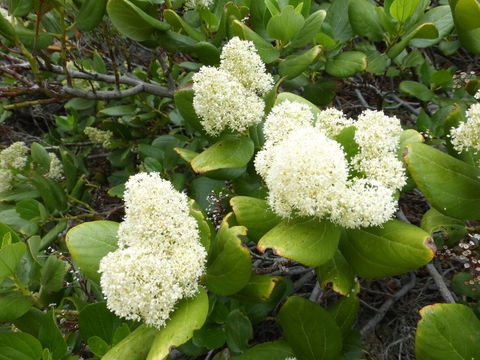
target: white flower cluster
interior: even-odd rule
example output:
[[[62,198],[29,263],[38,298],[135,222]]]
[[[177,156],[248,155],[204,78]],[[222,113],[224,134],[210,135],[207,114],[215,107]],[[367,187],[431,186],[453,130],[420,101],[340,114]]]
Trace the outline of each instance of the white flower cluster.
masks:
[[[22,170],[25,166],[28,160],[27,157],[28,148],[26,146],[23,142],[15,142],[0,152],[0,192],[7,191],[11,189],[11,184],[14,178],[13,170]]]
[[[54,180],[59,181],[63,180],[64,177],[63,172],[63,166],[61,162],[57,156],[53,153],[49,153],[50,161],[50,165],[49,170],[45,176]]]
[[[280,216],[286,218],[293,216],[311,216],[328,219],[337,224],[347,228],[354,228],[381,225],[392,217],[396,210],[394,192],[405,184],[405,174],[401,163],[395,156],[401,130],[399,120],[385,116],[382,112],[365,111],[356,122],[345,117],[342,112],[332,109],[321,112],[315,117],[307,105],[296,102],[284,101],[273,108],[265,123],[264,130],[267,141],[264,147],[256,156],[255,163],[256,170],[263,178],[269,190],[268,201],[271,208]],[[360,152],[349,165],[342,146],[332,138],[349,126],[356,126],[355,140],[359,146]],[[361,171],[360,177],[351,177],[350,170]],[[378,160],[381,165],[375,165],[374,159]]]
[[[262,120],[265,104],[261,96],[273,87],[273,78],[268,74],[252,42],[248,41],[243,41],[236,37],[226,44],[222,51],[220,68],[203,66],[198,73],[193,76],[193,86],[194,94],[193,105],[196,113],[201,119],[201,123],[208,134],[215,136],[226,130],[237,132],[246,131],[249,127],[258,123]]]
[[[476,152],[480,152],[480,103],[472,105],[467,111],[466,116],[466,122],[462,122],[457,128],[453,128],[450,132],[452,144],[457,152],[462,152],[470,149]],[[476,94],[476,98],[480,99],[480,91]]]
[[[192,9],[205,7],[209,7],[213,2],[213,0],[187,0],[185,4],[185,7],[188,9]]]
[[[86,127],[84,130],[85,135],[90,139],[93,143],[101,145],[102,147],[106,149],[110,147],[113,134],[110,130],[103,130],[92,127]]]
[[[162,328],[179,300],[193,296],[198,292],[199,280],[205,270],[206,252],[200,242],[197,224],[194,218],[189,215],[189,207],[186,195],[177,192],[168,181],[162,179],[158,173],[140,173],[130,178],[126,185],[125,199],[126,215],[118,230],[119,249],[106,255],[100,262],[101,284],[102,290],[106,297],[108,308],[121,317],[132,320],[144,321],[147,325]]]

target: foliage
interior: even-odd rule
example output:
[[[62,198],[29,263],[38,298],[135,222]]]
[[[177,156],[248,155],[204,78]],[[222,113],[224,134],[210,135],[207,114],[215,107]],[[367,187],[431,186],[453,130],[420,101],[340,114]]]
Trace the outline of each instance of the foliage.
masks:
[[[427,1],[313,0],[9,0],[0,13],[1,64],[0,135],[7,129],[21,130],[25,109],[49,112],[45,126],[32,124],[38,117],[30,115],[32,135],[3,136],[0,157],[0,359],[63,360],[196,358],[250,360],[295,358],[299,360],[362,359],[366,332],[356,326],[362,288],[368,288],[370,281],[413,273],[439,256],[457,261],[450,286],[459,304],[430,304],[420,311],[415,348],[417,359],[472,359],[479,356],[480,212],[480,160],[478,144],[480,77],[447,61],[456,56],[476,62],[480,53],[480,3],[476,0]],[[205,270],[194,295],[177,290],[175,306],[164,326],[154,327],[143,317],[122,318],[102,289],[101,261],[109,254],[135,248],[123,240],[120,229],[129,220],[128,179],[141,172],[157,173],[183,201],[182,217],[190,227],[176,226],[178,237],[161,227],[175,203],[146,185],[135,206],[147,215],[138,220],[136,251],[158,235],[171,246],[149,251],[148,256],[178,260],[187,227],[207,255]],[[403,212],[402,197],[416,190],[431,208],[411,224]],[[142,274],[147,257],[132,278],[148,285],[156,273]],[[302,295],[302,278],[316,274],[315,287]],[[258,329],[268,323],[277,331],[272,338],[259,338]],[[459,129],[469,128],[470,143],[460,144]],[[442,296],[451,295],[447,286],[439,287]],[[347,104],[358,100],[360,108],[348,108]],[[324,302],[319,293],[332,295]],[[152,304],[161,296],[153,293]]]

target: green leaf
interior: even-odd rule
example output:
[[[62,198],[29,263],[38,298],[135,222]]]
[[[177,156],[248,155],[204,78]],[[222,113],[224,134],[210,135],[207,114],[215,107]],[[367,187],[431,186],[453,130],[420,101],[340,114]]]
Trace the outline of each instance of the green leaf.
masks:
[[[324,264],[317,267],[316,272],[319,283],[324,289],[329,284],[331,284],[334,291],[343,295],[346,296],[354,292],[355,288],[355,273],[340,251],[338,249],[332,258]]]
[[[155,338],[159,332],[156,328],[148,327],[144,324],[139,326],[131,333],[106,353],[102,358],[102,360],[118,360],[122,359],[135,360],[145,360]],[[158,359],[164,359],[159,357]]]
[[[75,261],[85,275],[95,282],[99,282],[100,276],[98,272],[100,260],[109,253],[117,249],[117,232],[119,224],[115,222],[107,221],[94,221],[78,225],[68,231],[66,238],[66,243],[73,260]]]
[[[270,300],[273,294],[277,284],[283,279],[278,276],[256,275],[254,273],[251,277],[247,285],[237,293],[235,294],[235,298],[240,300],[244,302],[256,303],[268,301]]]
[[[201,286],[198,293],[192,298],[182,300],[178,305],[177,309],[172,313],[165,327],[160,330],[155,337],[152,345],[146,360],[158,360],[165,359],[169,353],[171,348],[183,344],[192,338],[194,330],[201,328],[206,320],[208,314],[209,304],[207,293]],[[119,357],[114,359],[124,359]],[[109,360],[104,358],[102,360]]]
[[[452,13],[453,11],[455,26],[462,44],[468,51],[476,54],[480,53],[480,5],[477,0],[459,0],[457,1],[451,1]]]
[[[128,0],[109,0],[107,6],[107,12],[114,26],[124,35],[134,40],[141,41],[148,40],[153,32],[156,30],[164,31],[169,29],[170,25],[154,18],[147,14],[141,9]]]
[[[284,341],[280,340],[273,342],[268,342],[264,343],[254,346],[246,351],[241,355],[232,359],[237,360],[262,360],[266,359],[271,360],[284,360],[290,357],[294,357],[293,351],[289,345]]]
[[[41,277],[40,281],[42,293],[49,293],[58,291],[62,289],[64,284],[64,279],[67,273],[69,267],[68,263],[59,259],[55,255],[50,255],[41,270]]]
[[[281,220],[269,207],[267,202],[265,200],[244,196],[237,196],[230,199],[230,204],[237,220],[239,224],[245,226],[247,229],[248,237],[252,240],[257,241],[265,234],[280,222]]]
[[[12,333],[14,332],[0,332],[0,360],[40,360],[42,353],[42,347],[39,341],[29,334],[20,332]]]
[[[297,34],[303,28],[305,21],[302,15],[296,11],[293,6],[287,5],[289,6],[284,7],[279,14],[272,16],[267,25],[267,32],[271,38],[282,41],[282,42],[286,43],[293,39]]]
[[[258,51],[259,56],[261,57],[262,61],[268,64],[278,59],[280,54],[279,50],[274,47],[268,42],[255,32],[240,21],[234,20],[231,25],[233,33],[238,36],[243,40],[249,40],[253,42]]]
[[[64,189],[57,183],[50,178],[46,178],[34,173],[31,177],[31,181],[37,189],[41,196],[48,210],[52,212],[56,210],[61,211],[61,212],[66,210],[68,206],[67,200],[67,196]]]
[[[36,200],[32,199],[25,199],[27,200],[22,200],[17,203],[15,210],[19,214],[21,218],[28,220],[46,220],[48,216],[48,213],[44,205]]]
[[[247,349],[249,340],[253,338],[253,330],[252,325],[248,317],[239,310],[236,309],[229,313],[225,326],[226,340],[229,349],[235,353],[241,353]]]
[[[226,338],[225,332],[222,326],[214,325],[207,325],[202,327],[202,329],[195,331],[192,340],[193,344],[201,348],[206,348],[211,350],[216,349],[221,347],[225,344]]]
[[[318,57],[322,51],[321,47],[317,45],[301,54],[288,56],[285,60],[280,63],[279,68],[279,72],[282,77],[286,75],[288,79],[292,79],[302,74],[314,61]]]
[[[90,337],[87,341],[87,344],[90,351],[97,356],[101,357],[102,356],[106,354],[110,348],[108,344],[101,338],[97,336],[92,336],[94,337]]]
[[[172,26],[178,29],[183,29],[187,35],[194,39],[198,41],[205,41],[205,35],[198,31],[193,28],[186,22],[174,11],[170,9],[166,9],[163,13],[166,22]]]
[[[418,324],[416,333],[415,346],[416,358],[419,360],[469,360],[477,358],[480,353],[480,321],[472,310],[465,305],[457,304],[435,304],[424,307],[420,311],[421,319]]]
[[[417,186],[432,206],[442,213],[460,219],[480,219],[480,208],[478,205],[480,198],[480,168],[474,167],[468,164],[425,144],[412,144],[407,147],[407,153],[404,158],[409,171]]]
[[[28,15],[29,13],[33,8],[34,1],[32,0],[9,0],[8,10],[11,15],[21,17]]]
[[[434,208],[430,208],[423,216],[421,222],[421,227],[433,236],[434,233],[440,232],[444,233],[444,239],[448,245],[452,245],[462,239],[467,235],[467,230],[464,221],[444,215],[438,211]]]
[[[11,24],[7,19],[0,14],[0,36],[2,36],[8,40],[13,42],[16,36],[14,27]]]
[[[409,95],[417,98],[423,101],[429,101],[433,99],[435,95],[432,91],[423,84],[419,82],[406,80],[408,81],[402,81],[399,86],[399,89],[403,92]]]
[[[341,53],[331,60],[327,62],[325,70],[328,74],[333,76],[342,78],[349,77],[353,76],[355,73],[363,71],[367,68],[367,58],[365,54],[361,52],[355,51],[346,51]]]
[[[436,39],[439,35],[438,31],[434,24],[430,23],[424,23],[415,28],[410,33],[403,37],[401,41],[390,48],[387,52],[388,56],[393,59],[395,58],[409,45],[410,41],[416,38],[427,39]]]
[[[31,146],[31,152],[32,160],[44,171],[48,171],[48,170],[50,166],[50,158],[48,153],[46,149],[38,143],[34,142]]]
[[[58,327],[57,323],[55,319],[55,314],[53,309],[50,310],[40,326],[38,338],[41,342],[44,348],[48,348],[54,360],[59,360],[64,356],[67,351],[67,345],[63,336],[61,332]]]
[[[186,122],[190,125],[196,130],[202,130],[203,127],[200,122],[200,118],[197,116],[193,106],[193,101],[194,93],[193,89],[189,88],[182,88],[177,90],[174,94],[174,99],[175,105]]]
[[[297,219],[289,221],[284,220],[263,236],[258,243],[257,249],[262,252],[271,247],[276,255],[288,258],[299,262],[308,266],[318,266],[323,264],[333,257],[338,245],[340,234],[340,228],[325,220],[311,219]]]
[[[88,31],[92,30],[98,26],[102,20],[105,13],[106,8],[107,0],[84,0],[80,9],[79,13],[75,19],[75,26],[78,30],[83,31]]]
[[[300,359],[309,360],[337,360],[340,354],[342,347],[342,336],[340,328],[330,314],[320,306],[304,298],[293,296],[288,299],[281,309],[278,315],[278,320],[283,330],[285,338],[294,351],[295,355]]]
[[[438,37],[435,39],[412,39],[410,43],[413,46],[419,48],[424,48],[432,46],[436,44],[446,37],[451,31],[454,26],[453,16],[450,7],[447,5],[443,5],[432,8],[426,12],[417,25],[420,25],[420,23],[433,23],[438,31]]]
[[[283,92],[279,94],[278,95],[274,105],[277,105],[287,100],[293,102],[299,102],[304,104],[308,106],[314,115],[318,115],[320,112],[320,110],[316,105],[302,97],[298,95],[291,93],[287,92]]]
[[[323,25],[323,30],[329,34],[332,38],[340,42],[345,42],[349,40],[353,37],[353,31],[350,25],[348,14],[348,6],[349,0],[335,0],[328,9],[327,15],[325,20],[326,24]]]
[[[435,254],[436,249],[433,241],[429,234],[419,227],[396,220],[392,220],[379,227],[375,227],[356,229],[350,229],[346,231],[346,236],[340,243],[340,249],[345,258],[355,271],[359,275],[365,278],[379,278],[393,276],[402,274],[420,267],[431,261]]]
[[[33,301],[32,297],[23,294],[19,292],[8,292],[6,293],[0,294],[0,322],[12,321],[19,318],[25,314],[31,307]]]
[[[194,171],[198,173],[203,173],[214,170],[223,169],[241,168],[246,166],[252,158],[254,151],[254,145],[252,140],[248,137],[231,137],[216,143],[198,155],[191,161],[191,165]]]
[[[378,18],[377,11],[371,1],[367,0],[350,0],[348,4],[348,12],[351,26],[357,35],[368,37],[372,41],[379,41],[383,39],[384,31]]]
[[[405,23],[414,13],[419,3],[419,0],[394,0],[391,5],[389,9],[391,16],[397,20],[401,23]]]
[[[234,294],[248,284],[251,274],[251,258],[248,248],[242,246],[242,242],[239,236],[246,236],[246,228],[242,226],[237,226],[229,227],[228,220],[232,218],[230,213],[222,223],[218,232],[215,240],[212,245],[211,254],[208,261],[207,267],[206,282],[209,290],[219,295],[226,296]]]
[[[476,300],[480,299],[480,289],[478,285],[473,280],[472,274],[464,272],[459,272],[452,277],[451,284],[452,288],[456,294],[469,297]],[[471,280],[473,284],[470,283]]]
[[[121,321],[111,312],[108,309],[105,302],[100,302],[86,305],[80,312],[79,317],[79,327],[82,338],[87,340],[92,337],[96,336],[102,339],[108,343],[112,343],[116,328],[120,325]]]
[[[302,28],[292,40],[288,48],[300,48],[312,42],[316,34],[320,32],[323,23],[327,14],[325,10],[318,10],[313,13],[306,19],[304,24]]]
[[[0,249],[0,282],[1,284],[6,277],[14,274],[17,267],[26,250],[26,246],[23,242],[18,242],[6,246]]]
[[[360,303],[359,299],[356,296],[350,295],[346,297],[343,297],[332,306],[328,310],[340,328],[345,337],[347,336],[355,322],[356,321]]]

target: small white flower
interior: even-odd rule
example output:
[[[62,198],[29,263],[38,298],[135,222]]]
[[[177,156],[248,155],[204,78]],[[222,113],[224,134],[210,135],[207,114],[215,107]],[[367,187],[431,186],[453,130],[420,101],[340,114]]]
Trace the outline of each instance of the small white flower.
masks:
[[[0,168],[0,193],[11,189],[11,184],[13,180],[13,173],[9,170]]]
[[[450,132],[451,134],[451,142],[454,147],[458,152],[462,152],[470,149],[476,152],[480,151],[480,103],[472,105],[467,111],[466,116],[466,122],[462,122],[457,128],[452,128]]]
[[[49,153],[50,161],[50,167],[48,172],[46,175],[46,177],[59,181],[63,180],[64,176],[63,175],[63,166],[61,162],[58,158],[54,153]]]
[[[220,134],[223,130],[230,130],[236,132],[244,132],[251,126],[259,123],[262,119],[265,105],[262,99],[253,92],[249,91],[232,75],[228,72],[214,67],[203,66],[198,73],[193,76],[193,84],[194,96],[193,105],[196,113],[201,119],[201,123],[207,133],[213,136]]]
[[[293,131],[299,129],[313,126],[314,117],[309,107],[305,104],[298,102],[293,102],[286,100],[273,107],[266,119],[264,125],[264,132],[267,142],[274,144],[283,140]]]
[[[334,137],[340,134],[341,131],[346,128],[353,125],[353,120],[345,116],[343,112],[334,108],[329,108],[322,111],[317,115],[316,120],[315,126],[320,129],[324,130],[328,137]]]
[[[273,88],[274,81],[272,76],[266,72],[265,65],[258,54],[253,42],[241,40],[240,38],[234,37],[223,47],[221,55],[220,69],[228,72],[232,75],[249,91],[255,92],[261,96]]]
[[[110,147],[113,134],[110,130],[103,130],[92,127],[86,127],[84,130],[85,135],[94,143],[100,145],[106,149]]]
[[[26,154],[28,153],[28,149],[23,142],[15,142],[5,149],[0,152],[0,168],[22,170],[25,166],[27,162],[27,158]]]

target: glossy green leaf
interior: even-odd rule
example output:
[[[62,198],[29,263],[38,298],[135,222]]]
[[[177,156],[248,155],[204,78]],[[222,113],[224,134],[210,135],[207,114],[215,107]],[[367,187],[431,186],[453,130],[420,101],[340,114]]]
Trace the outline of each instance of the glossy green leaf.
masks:
[[[84,0],[80,9],[79,13],[76,18],[75,23],[76,28],[81,31],[88,31],[92,30],[99,25],[102,20],[106,10],[107,0]]]
[[[433,241],[429,234],[419,227],[396,220],[392,220],[379,227],[375,227],[355,229],[350,229],[346,231],[346,236],[340,243],[340,249],[345,258],[357,274],[365,278],[378,278],[399,275],[420,267],[430,262],[434,256],[436,249]]]
[[[118,360],[122,359],[137,360],[145,360],[156,336],[160,332],[156,328],[148,327],[144,324],[139,326],[130,334],[108,351],[102,358],[102,360]],[[159,360],[164,358],[158,357]]]
[[[26,250],[26,245],[20,241],[16,243],[10,244],[0,249],[0,283],[8,276],[13,275],[18,265]]]
[[[409,44],[411,40],[418,38],[423,39],[435,39],[439,37],[439,33],[436,27],[433,23],[424,23],[415,28],[409,33],[402,38],[402,40],[390,48],[387,52],[388,56],[393,59],[397,57]]]
[[[0,360],[39,360],[42,356],[42,347],[39,341],[29,334],[20,332],[0,332]]]
[[[480,169],[472,166],[466,163],[425,144],[412,144],[407,147],[407,153],[404,158],[409,171],[417,186],[424,195],[429,203],[439,211],[444,214],[461,219],[480,219],[480,208],[478,204],[480,200]]]
[[[62,333],[58,327],[54,310],[53,309],[48,312],[46,317],[44,318],[39,330],[38,338],[41,342],[44,348],[48,348],[54,360],[61,360],[67,351],[67,345]]]
[[[120,325],[121,321],[111,312],[108,309],[105,302],[97,302],[99,303],[88,304],[80,311],[79,318],[79,323],[80,333],[85,341],[92,337],[96,336],[102,339],[108,343],[112,343],[113,338],[116,328]]]
[[[32,0],[9,0],[9,2],[8,9],[10,14],[14,16],[20,16],[18,17],[26,16],[33,8],[34,1]]]
[[[204,173],[210,171],[221,169],[241,168],[246,166],[252,158],[254,151],[254,145],[251,139],[247,137],[231,137],[227,139],[219,141],[197,156],[191,161],[191,165],[194,171],[198,173]]]
[[[19,318],[25,314],[31,307],[33,301],[32,297],[23,294],[19,292],[9,292],[0,294],[0,323],[3,322],[12,321]]]
[[[268,64],[278,59],[279,55],[280,55],[279,50],[274,47],[268,42],[240,21],[236,20],[232,22],[232,31],[243,40],[248,40],[252,41],[257,49],[259,55],[264,62]]]
[[[293,6],[288,5],[282,9],[280,13],[272,17],[269,21],[267,25],[267,31],[270,37],[274,39],[279,40],[286,43],[294,38],[299,32],[303,27],[305,22],[304,17],[300,13],[296,12]]]
[[[455,293],[458,295],[466,296],[476,300],[480,299],[480,288],[478,284],[473,279],[472,274],[465,272],[459,272],[454,275],[451,281],[451,286]]]
[[[350,0],[348,4],[348,13],[351,25],[356,34],[367,37],[372,41],[379,41],[383,39],[384,31],[379,20],[374,4],[368,0]]]
[[[235,353],[240,353],[244,351],[248,348],[248,343],[253,337],[253,330],[252,325],[248,317],[239,310],[236,309],[229,313],[225,326],[226,340],[229,349]]]
[[[320,306],[304,298],[295,296],[289,298],[282,307],[278,315],[278,320],[283,330],[285,338],[294,351],[296,356],[300,359],[311,360],[338,360],[342,347],[342,336],[340,328],[330,314]]]
[[[331,284],[334,291],[346,296],[353,293],[355,289],[355,273],[342,254],[338,249],[332,258],[324,264],[317,267],[316,272],[319,283],[324,288],[329,284]]]
[[[246,228],[242,226],[236,226],[230,227],[228,221],[231,215],[227,215],[226,219],[222,223],[212,247],[211,254],[208,261],[207,267],[206,282],[209,289],[216,294],[225,296],[234,294],[247,285],[251,275],[251,257],[248,249],[242,246],[242,242],[239,236],[246,236]]]
[[[13,42],[16,36],[14,27],[11,24],[1,13],[0,15],[0,35],[8,40]]]
[[[154,18],[147,14],[141,9],[128,0],[109,0],[107,6],[107,12],[114,26],[124,35],[134,40],[141,41],[147,40],[155,30],[166,31],[170,26],[167,24]]]
[[[469,51],[476,54],[480,53],[480,5],[477,0],[460,0],[456,1],[451,1],[452,11],[454,15],[454,21],[456,29],[459,35],[460,40],[463,46]]]
[[[450,7],[447,5],[440,6],[434,7],[427,11],[424,16],[420,20],[420,22],[425,23],[433,23],[438,31],[438,37],[435,39],[412,39],[410,43],[413,46],[419,48],[424,48],[435,45],[443,39],[450,33],[454,26],[453,16]]]
[[[254,346],[246,351],[242,355],[232,358],[235,360],[266,360],[264,359],[273,360],[284,360],[290,357],[294,357],[293,351],[289,345],[283,340],[272,342],[268,342],[264,343]]]
[[[279,72],[282,77],[286,75],[288,79],[292,79],[302,74],[314,61],[318,57],[322,51],[322,49],[320,46],[316,46],[301,54],[288,56],[285,60],[280,63],[279,68]]]
[[[361,52],[355,51],[346,51],[341,53],[331,60],[328,61],[325,69],[328,74],[336,77],[343,78],[353,76],[355,73],[363,71],[367,68],[367,58],[365,54]]]
[[[447,216],[441,213],[434,208],[430,208],[423,216],[421,222],[421,227],[426,231],[432,235],[438,232],[442,232],[444,235],[444,239],[447,244],[452,245],[464,238],[467,234],[467,230],[465,226],[465,222],[461,220]]]
[[[420,311],[421,319],[418,324],[415,339],[415,346],[416,358],[419,360],[469,360],[476,359],[480,353],[480,321],[472,310],[466,306],[459,304],[435,304],[424,307]]]
[[[325,10],[317,10],[317,11],[309,15],[306,19],[304,24],[302,28],[292,40],[289,47],[294,48],[299,48],[304,46],[312,42],[316,34],[320,32],[327,13]]]
[[[335,40],[342,42],[346,42],[353,37],[353,31],[350,24],[348,13],[348,8],[349,0],[335,0],[328,9],[327,15],[323,26],[323,30]]]
[[[417,7],[419,3],[419,0],[394,0],[391,4],[389,9],[391,16],[400,22],[400,23],[404,23],[414,14]]]
[[[343,297],[339,300],[332,306],[328,310],[328,311],[336,322],[339,327],[344,335],[347,336],[351,329],[357,319],[358,312],[360,303],[359,299],[355,295],[350,295],[346,297]]]
[[[285,257],[299,262],[308,266],[318,266],[324,264],[333,257],[338,245],[340,234],[340,228],[325,220],[309,219],[297,219],[289,221],[284,220],[277,225],[263,236],[258,243],[257,247],[262,253],[268,248],[273,249],[274,253],[279,256]]]
[[[205,41],[205,35],[193,28],[186,22],[174,11],[170,9],[166,9],[163,13],[166,22],[175,27],[183,29],[187,35],[194,39],[198,41]]]
[[[403,92],[409,95],[417,98],[423,101],[428,101],[432,100],[435,95],[432,91],[423,84],[419,82],[407,80],[408,81],[402,81],[399,86],[399,89]]]
[[[66,238],[66,243],[73,260],[80,268],[85,275],[94,281],[98,282],[100,278],[100,274],[98,272],[100,260],[109,253],[117,249],[117,232],[119,224],[115,222],[107,221],[95,221],[93,222],[87,222],[76,226],[68,231]]]
[[[32,182],[40,194],[48,210],[52,212],[56,210],[61,211],[65,211],[68,206],[67,200],[67,196],[64,189],[56,182],[49,178],[44,177],[34,173],[31,177]]]
[[[277,284],[283,279],[278,276],[256,275],[252,275],[249,281],[245,287],[235,294],[235,298],[245,302],[255,303],[269,301],[273,294]]]
[[[29,220],[46,220],[48,213],[44,205],[36,200],[32,199],[25,199],[27,200],[22,200],[17,203],[15,209],[18,214],[24,219]]]
[[[245,226],[247,229],[247,234],[251,240],[257,241],[265,234],[280,222],[281,220],[269,207],[267,202],[264,200],[251,197],[241,196],[236,196],[231,199],[230,202],[236,218],[239,224]]]
[[[147,360],[162,360],[166,358],[172,347],[181,345],[188,341],[193,335],[194,330],[200,329],[203,325],[208,315],[209,303],[206,291],[200,287],[198,293],[192,298],[182,300],[178,305],[177,309],[172,313],[164,328],[160,329],[154,338],[153,343],[147,357]]]
[[[41,287],[41,291],[45,293],[55,292],[61,290],[64,286],[64,279],[66,275],[70,265],[66,262],[61,260],[54,255],[50,255],[41,270],[41,276],[40,281]]]

